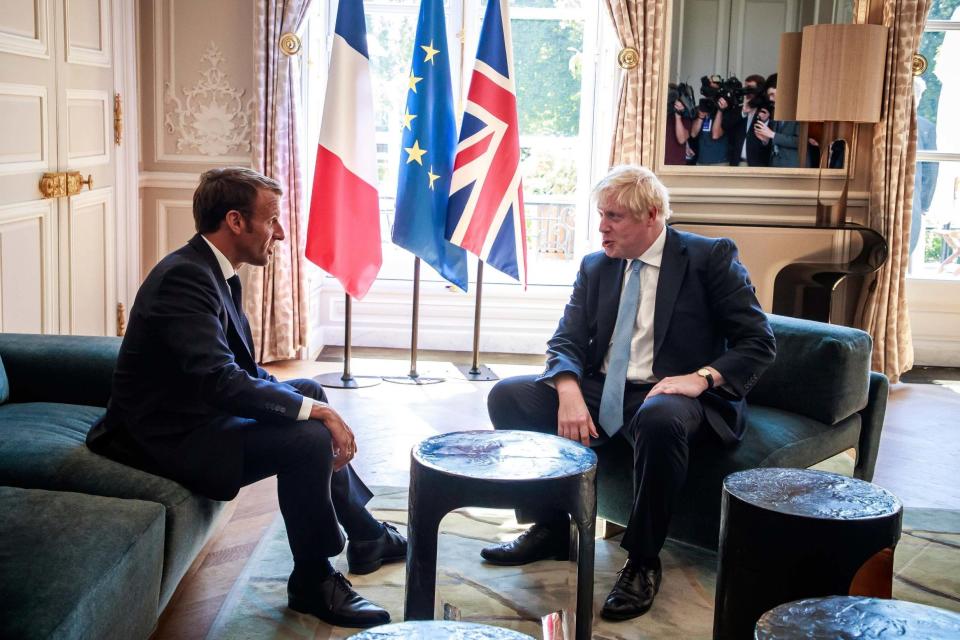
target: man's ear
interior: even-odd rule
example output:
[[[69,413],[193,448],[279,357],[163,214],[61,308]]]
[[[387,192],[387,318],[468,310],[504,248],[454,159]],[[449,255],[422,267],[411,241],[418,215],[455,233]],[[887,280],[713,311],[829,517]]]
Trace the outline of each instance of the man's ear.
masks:
[[[651,206],[648,210],[648,212],[650,216],[650,221],[653,222],[657,219],[659,212],[658,208],[653,206]]]
[[[231,209],[225,214],[224,223],[231,231],[238,234],[243,231],[243,215],[239,210]]]

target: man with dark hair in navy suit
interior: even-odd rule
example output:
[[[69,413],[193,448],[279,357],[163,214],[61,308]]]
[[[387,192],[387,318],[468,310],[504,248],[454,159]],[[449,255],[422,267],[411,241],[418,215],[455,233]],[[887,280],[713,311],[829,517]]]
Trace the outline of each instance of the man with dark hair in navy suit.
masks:
[[[407,542],[390,524],[377,522],[364,507],[372,495],[348,464],[358,450],[352,430],[327,402],[321,386],[311,379],[280,382],[255,363],[250,327],[243,311],[238,268],[241,264],[267,265],[275,243],[286,237],[279,220],[281,188],[278,182],[249,169],[234,167],[204,172],[194,195],[193,210],[197,233],[186,245],[161,260],[143,282],[133,306],[114,375],[111,399],[104,419],[89,432],[87,442],[92,450],[170,478],[196,492],[219,501],[233,499],[241,487],[276,474],[280,507],[295,562],[288,584],[289,607],[340,626],[367,627],[389,622],[389,613],[358,595],[328,560],[344,548],[341,524],[350,540],[346,553],[351,573],[371,573],[384,563],[405,560]]]
[[[689,447],[699,438],[713,437],[734,445],[743,433],[746,394],[775,356],[774,336],[733,242],[681,232],[665,226],[670,213],[667,191],[652,172],[637,166],[618,166],[594,188],[603,251],[585,256],[558,329],[548,343],[546,370],[540,376],[520,376],[502,380],[490,392],[487,409],[497,429],[525,429],[549,432],[592,446],[621,435],[634,447],[634,504],[622,543],[629,557],[603,607],[602,617],[621,621],[644,614],[651,607],[661,581],[660,553],[675,503],[686,477]],[[518,513],[518,521],[536,523],[514,541],[485,548],[480,555],[493,564],[516,565],[541,559],[567,557],[569,524],[566,513]]]

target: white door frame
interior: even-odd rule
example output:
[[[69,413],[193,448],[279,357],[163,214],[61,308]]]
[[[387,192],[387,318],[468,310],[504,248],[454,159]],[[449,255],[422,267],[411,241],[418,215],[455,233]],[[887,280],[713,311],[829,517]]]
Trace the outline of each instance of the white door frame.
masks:
[[[139,55],[137,44],[137,26],[139,22],[139,3],[122,0],[112,0],[113,32],[113,62],[115,91],[121,96],[122,124],[122,138],[120,146],[115,148],[116,153],[115,176],[116,236],[117,302],[123,303],[128,313],[141,281],[140,267],[141,261],[141,219],[139,185],[140,142],[139,115],[140,104],[138,79]]]

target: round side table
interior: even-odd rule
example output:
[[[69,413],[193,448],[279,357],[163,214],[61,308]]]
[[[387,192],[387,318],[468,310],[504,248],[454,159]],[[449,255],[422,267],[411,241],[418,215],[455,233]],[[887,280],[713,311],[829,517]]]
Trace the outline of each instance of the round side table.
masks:
[[[850,596],[833,596],[824,598],[814,598],[785,603],[765,613],[757,622],[755,634],[756,640],[798,640],[810,638],[829,638],[839,640],[895,640],[906,638],[913,640],[945,640],[949,638],[960,638],[960,614],[931,606],[904,601]]]
[[[590,640],[592,626],[594,550],[596,508],[596,455],[588,447],[560,437],[535,432],[499,430],[454,432],[427,438],[414,447],[411,453],[411,473],[409,493],[407,573],[405,599],[405,620],[430,620],[434,615],[438,530],[441,519],[452,510],[468,506],[493,508],[546,507],[569,513],[578,530],[576,640]]]
[[[761,614],[780,604],[805,598],[847,594],[890,597],[892,587],[893,550],[901,536],[902,504],[891,493],[871,483],[830,473],[803,469],[760,468],[729,474],[723,484],[717,584],[714,618],[714,639],[750,637]]]

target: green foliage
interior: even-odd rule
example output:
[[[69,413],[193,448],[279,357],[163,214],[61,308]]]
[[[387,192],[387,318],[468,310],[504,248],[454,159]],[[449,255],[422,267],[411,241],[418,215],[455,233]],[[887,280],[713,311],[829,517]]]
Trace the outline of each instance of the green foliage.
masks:
[[[521,173],[523,180],[524,193],[542,195],[571,195],[575,193],[577,178],[577,159],[573,150],[575,140],[556,140],[551,144],[546,141],[540,141],[528,147],[521,147]]]
[[[583,22],[547,20],[511,20],[520,130],[521,135],[544,135],[577,136],[580,113],[581,58],[583,42]]]
[[[939,235],[931,233],[926,233],[924,247],[924,263],[933,263],[938,264],[941,260],[944,245],[943,238]]]

